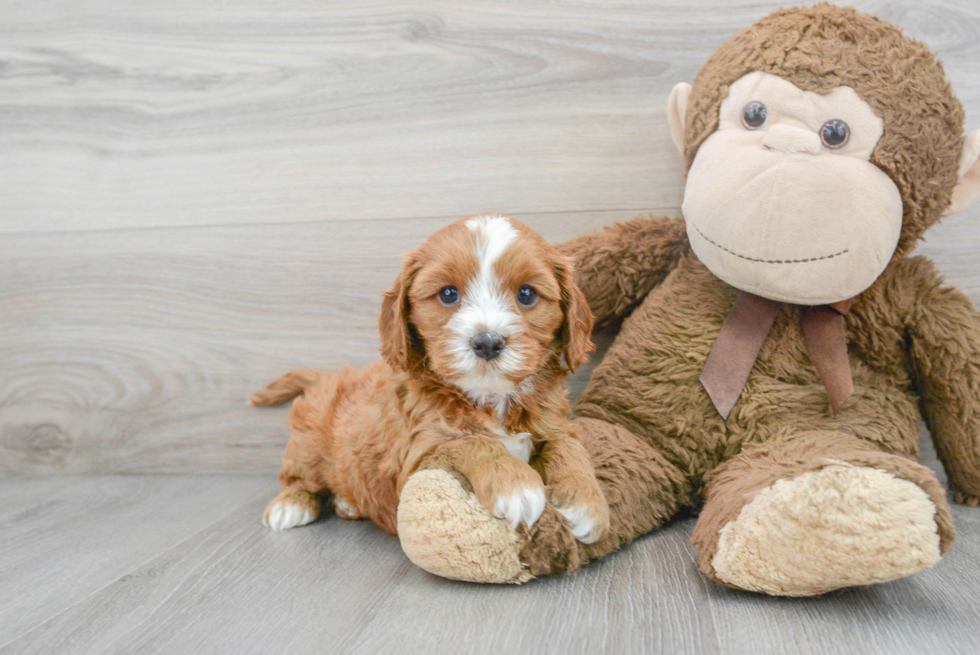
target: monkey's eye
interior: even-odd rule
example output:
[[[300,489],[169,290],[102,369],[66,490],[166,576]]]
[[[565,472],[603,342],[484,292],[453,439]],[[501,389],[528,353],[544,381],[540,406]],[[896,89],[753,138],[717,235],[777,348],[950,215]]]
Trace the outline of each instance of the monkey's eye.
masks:
[[[823,145],[829,148],[834,149],[841,148],[848,142],[850,134],[849,126],[843,120],[837,119],[833,119],[828,121],[821,127],[820,136]]]
[[[525,307],[531,307],[536,303],[538,296],[536,291],[531,287],[527,285],[523,285],[517,292],[517,299],[518,303]]]
[[[459,300],[459,294],[458,289],[454,286],[447,286],[440,290],[438,296],[443,305],[450,306],[455,305]]]
[[[752,101],[746,105],[743,111],[742,120],[743,124],[747,129],[754,130],[758,129],[765,124],[768,116],[767,108],[763,103],[756,101]]]

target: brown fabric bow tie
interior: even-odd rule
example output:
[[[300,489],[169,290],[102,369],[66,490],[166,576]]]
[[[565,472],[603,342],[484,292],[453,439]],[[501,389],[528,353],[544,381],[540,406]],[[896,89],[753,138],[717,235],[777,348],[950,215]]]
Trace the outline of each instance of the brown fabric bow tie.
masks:
[[[740,396],[761,349],[783,303],[766,299],[740,290],[734,306],[726,319],[713,346],[700,378],[717,410],[726,419]],[[849,311],[852,300],[847,300],[829,305],[804,306],[801,318],[801,326],[805,344],[818,374],[826,389],[832,410],[836,414],[853,392],[853,384],[848,357],[844,320],[843,315]]]

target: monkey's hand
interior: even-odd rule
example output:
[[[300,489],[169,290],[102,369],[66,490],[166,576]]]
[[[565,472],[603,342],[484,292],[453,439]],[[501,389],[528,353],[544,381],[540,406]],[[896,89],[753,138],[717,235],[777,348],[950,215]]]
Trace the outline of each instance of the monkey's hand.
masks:
[[[908,260],[912,302],[907,327],[910,338],[910,357],[926,421],[930,429],[939,456],[948,472],[950,486],[955,492],[957,501],[972,506],[978,506],[980,497],[980,316],[965,295],[956,289],[944,286],[933,264],[923,258]]]
[[[575,277],[587,300],[598,325],[624,316],[664,279],[667,275],[690,250],[684,220],[649,216],[608,226],[604,231],[576,238],[559,245],[558,249],[572,260],[576,272]]]
[[[956,490],[954,492],[954,502],[972,507],[976,507],[980,506],[980,496],[972,495],[962,491]]]

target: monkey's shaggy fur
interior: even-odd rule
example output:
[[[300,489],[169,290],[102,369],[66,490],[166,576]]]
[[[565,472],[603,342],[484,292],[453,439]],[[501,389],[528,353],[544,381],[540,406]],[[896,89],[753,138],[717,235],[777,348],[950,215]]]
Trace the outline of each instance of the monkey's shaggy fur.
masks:
[[[836,416],[829,410],[826,392],[809,357],[800,331],[800,307],[785,305],[763,347],[742,394],[727,420],[719,416],[698,378],[737,292],[710,272],[690,251],[683,222],[654,217],[637,219],[570,242],[560,248],[575,261],[579,283],[599,323],[626,317],[614,342],[577,403],[576,413],[613,518],[610,532],[593,546],[575,542],[559,514],[550,506],[531,531],[521,533],[520,559],[533,575],[570,571],[612,552],[688,508],[701,513],[694,536],[700,569],[722,583],[775,594],[806,595],[898,577],[934,563],[953,543],[954,531],[944,490],[930,471],[916,462],[920,418],[927,420],[958,501],[976,505],[980,495],[980,318],[964,294],[944,286],[932,262],[909,255],[915,243],[949,205],[963,142],[963,111],[933,54],[889,24],[851,10],[824,5],[779,11],[740,33],[718,50],[695,80],[686,112],[686,160],[689,168],[702,141],[717,128],[719,109],[729,85],[750,71],[764,71],[790,80],[801,89],[826,93],[836,86],[852,86],[884,121],[885,129],[870,160],[896,183],[905,207],[900,244],[886,270],[868,290],[860,294],[844,319],[855,392]],[[845,542],[859,545],[839,556],[854,567],[883,565],[863,578],[816,570],[817,582],[783,571],[759,572],[760,582],[718,575],[719,543],[727,538],[725,557],[761,557],[766,554],[737,551],[740,536],[726,529],[756,497],[794,499],[793,494],[869,518],[852,533],[818,544],[822,531],[845,531],[824,516],[794,516],[791,504],[783,526],[795,521],[811,543],[785,544],[777,533],[764,548],[814,549],[816,561]],[[928,507],[924,533],[912,535],[897,556],[873,536],[892,496],[902,496],[909,509]],[[882,484],[860,508],[847,505],[848,485],[858,484],[858,471],[871,472]],[[823,481],[810,475],[833,467],[839,487],[813,490]]]

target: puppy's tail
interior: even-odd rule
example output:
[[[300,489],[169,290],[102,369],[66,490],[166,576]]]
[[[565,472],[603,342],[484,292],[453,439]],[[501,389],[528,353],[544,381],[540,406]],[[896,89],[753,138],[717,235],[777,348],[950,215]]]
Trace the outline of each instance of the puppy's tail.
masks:
[[[328,372],[308,368],[289,373],[268,385],[265,389],[251,394],[249,398],[249,403],[254,406],[273,406],[281,404],[302,394],[306,388],[311,386],[323,375]]]

